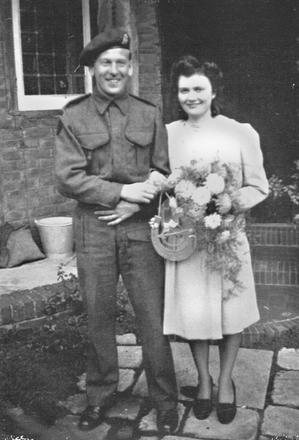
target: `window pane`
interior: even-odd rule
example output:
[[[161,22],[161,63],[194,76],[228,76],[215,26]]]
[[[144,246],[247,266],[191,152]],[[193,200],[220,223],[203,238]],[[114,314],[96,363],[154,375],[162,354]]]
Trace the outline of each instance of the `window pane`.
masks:
[[[84,92],[84,69],[79,69],[75,74],[74,72],[78,64],[79,55],[83,47],[82,16],[81,0],[20,0],[21,34],[25,91],[26,95],[37,94],[75,94]]]

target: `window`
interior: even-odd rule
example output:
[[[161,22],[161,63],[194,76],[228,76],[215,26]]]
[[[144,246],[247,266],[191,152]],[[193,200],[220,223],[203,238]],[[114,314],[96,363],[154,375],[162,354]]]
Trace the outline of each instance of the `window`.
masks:
[[[83,46],[91,39],[90,10],[89,0],[12,0],[14,45],[18,104],[19,110],[44,110],[59,109],[69,100],[84,93],[91,91],[91,79],[88,73],[88,69],[78,66],[79,55]]]

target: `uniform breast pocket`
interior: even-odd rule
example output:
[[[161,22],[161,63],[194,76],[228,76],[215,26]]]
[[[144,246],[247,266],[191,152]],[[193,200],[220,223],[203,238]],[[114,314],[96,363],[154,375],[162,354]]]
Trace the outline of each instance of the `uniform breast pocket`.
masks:
[[[84,133],[77,136],[79,142],[82,147],[84,152],[87,159],[88,167],[91,172],[98,174],[104,168],[109,167],[110,161],[109,137],[108,133]]]
[[[131,158],[130,162],[131,166],[135,168],[136,172],[141,173],[146,172],[150,169],[151,153],[151,148],[153,136],[153,132],[146,129],[139,129],[141,130],[130,131],[126,133],[126,137],[128,141],[128,154]]]

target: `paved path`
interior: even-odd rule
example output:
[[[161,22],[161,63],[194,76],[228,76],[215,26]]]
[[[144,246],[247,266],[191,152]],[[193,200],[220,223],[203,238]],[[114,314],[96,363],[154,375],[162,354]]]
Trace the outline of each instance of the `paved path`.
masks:
[[[280,440],[299,440],[299,350],[281,349],[276,359],[273,352],[268,350],[240,349],[234,372],[234,377],[237,389],[237,415],[231,424],[223,425],[218,422],[214,410],[208,419],[200,421],[195,418],[192,409],[192,401],[180,393],[178,406],[180,418],[179,429],[175,435],[161,437],[157,431],[155,410],[144,412],[147,393],[147,386],[143,369],[141,347],[137,346],[134,334],[129,334],[118,337],[118,348],[120,369],[119,396],[115,405],[108,412],[105,422],[94,430],[87,433],[80,432],[77,427],[79,415],[86,405],[85,391],[85,374],[80,377],[78,383],[78,393],[61,403],[67,414],[51,428],[42,427],[31,420],[31,433],[37,435],[40,440],[159,440],[189,440],[193,439],[210,440],[275,440],[282,436]],[[196,385],[196,371],[188,344],[176,342],[172,344],[179,389],[182,385]],[[216,346],[212,346],[210,361],[213,380],[217,384],[218,366],[218,351]],[[19,411],[11,410],[11,415],[22,431],[22,427],[28,431],[30,420]],[[274,379],[269,382],[270,371],[275,369]],[[215,385],[213,397],[216,397],[217,390]]]

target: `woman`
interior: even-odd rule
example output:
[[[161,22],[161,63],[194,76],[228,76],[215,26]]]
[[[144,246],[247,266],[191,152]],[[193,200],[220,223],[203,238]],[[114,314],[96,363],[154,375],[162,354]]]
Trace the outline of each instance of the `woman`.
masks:
[[[199,250],[186,260],[179,262],[167,261],[166,270],[164,333],[183,337],[189,341],[197,369],[199,382],[193,408],[195,416],[199,419],[207,418],[212,410],[212,381],[209,372],[209,340],[219,340],[220,368],[217,402],[217,417],[222,424],[232,422],[236,412],[236,394],[232,373],[240,344],[242,330],[255,322],[259,319],[248,241],[243,229],[239,234],[239,245],[238,254],[242,264],[238,277],[243,287],[235,295],[227,295],[227,285],[219,272],[208,268],[206,250]],[[230,212],[239,216],[266,198],[268,190],[268,185],[264,169],[258,134],[249,124],[243,124],[219,114],[217,100],[221,85],[222,74],[216,64],[207,62],[201,63],[193,56],[186,56],[179,60],[173,67],[172,77],[174,88],[183,118],[168,124],[170,166],[172,170],[190,164],[190,160],[203,160],[210,163],[219,159],[234,168],[235,186],[232,199],[223,198],[222,202],[218,204],[218,212],[222,214]]]

